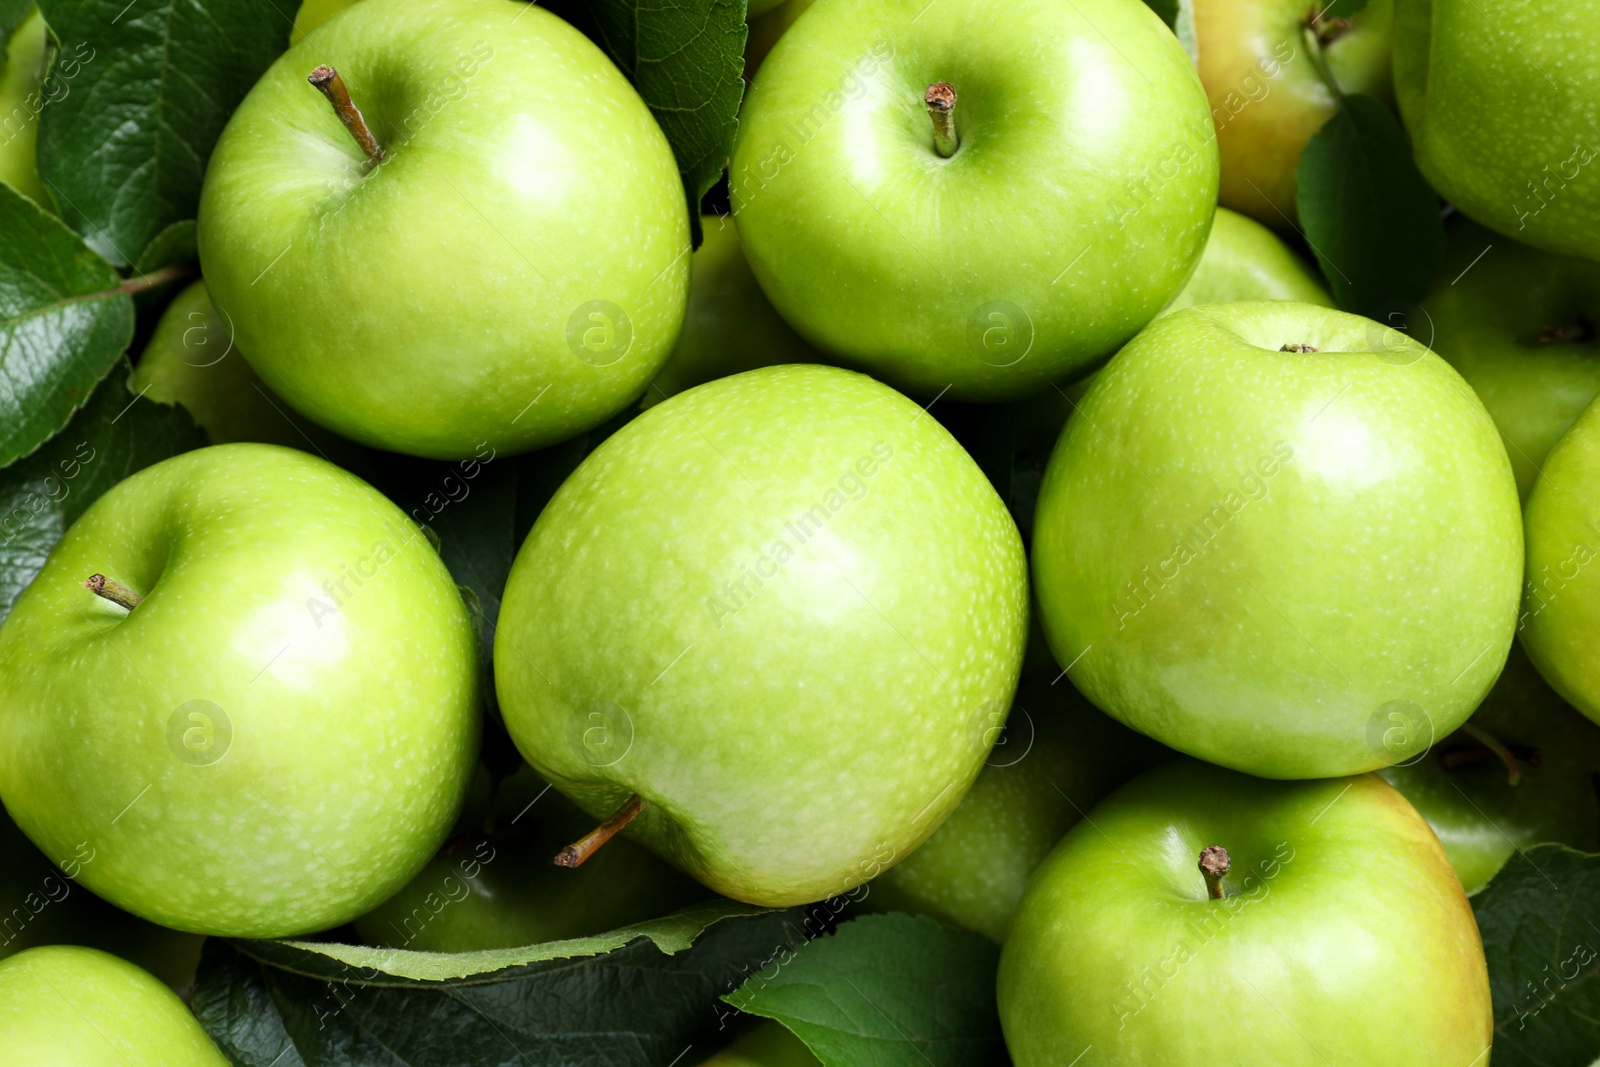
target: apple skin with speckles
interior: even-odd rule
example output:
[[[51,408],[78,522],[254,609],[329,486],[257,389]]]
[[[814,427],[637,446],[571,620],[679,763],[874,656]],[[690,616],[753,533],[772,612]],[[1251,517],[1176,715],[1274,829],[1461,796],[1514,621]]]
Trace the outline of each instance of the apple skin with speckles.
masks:
[[[1042,625],[1053,653],[1082,692],[1107,713],[1172,748],[1269,779],[1351,775],[1404,761],[1454,730],[1475,710],[1501,670],[1516,628],[1524,548],[1515,482],[1495,425],[1472,390],[1448,364],[1404,333],[1344,312],[1288,302],[1199,306],[1157,320],[1098,375],[1052,453],[1035,512],[1033,569]]]
[[[130,963],[98,950],[71,946],[46,946],[29,950],[0,962],[0,1061],[8,1064],[67,1065],[74,1067],[227,1067],[229,1061],[216,1047],[185,1004],[156,978]]]
[[[1289,782],[1265,781],[1185,759],[1138,777],[1098,805],[1043,862],[1023,897],[1001,957],[996,994],[1008,1049],[1017,1067],[1104,1064],[1131,1067],[1433,1067],[1485,1063],[1494,1027],[1486,961],[1472,909],[1430,828],[1405,799],[1376,776]],[[1219,899],[1210,898],[1197,856],[1211,845],[1227,849],[1231,863]]]
[[[1202,257],[1187,285],[1162,312],[1163,316],[1199,304],[1268,300],[1290,300],[1333,308],[1334,303],[1319,275],[1272,231],[1246,215],[1218,207]]]
[[[484,444],[502,453],[544,447],[597,426],[638,398],[670,353],[685,311],[690,247],[683,184],[669,144],[640,96],[596,45],[547,10],[510,0],[362,0],[332,18],[278,58],[233,114],[209,160],[198,213],[198,250],[211,298],[236,328],[238,345],[266,385],[301,413],[343,436],[374,447],[437,459],[469,458]],[[307,76],[322,63],[336,68],[386,156],[373,166]]]
[[[1600,722],[1600,664],[1594,652],[1600,639],[1600,403],[1592,403],[1550,453],[1525,509],[1527,577],[1519,637],[1531,660],[1556,692],[1594,721]]]
[[[730,167],[731,204],[752,268],[774,306],[814,347],[914,395],[978,401],[1014,400],[1094,367],[1134,335],[1181,289],[1201,255],[1216,202],[1218,165],[1214,133],[1200,81],[1177,39],[1150,9],[1132,0],[944,0],[934,9],[924,0],[819,0],[785,33],[761,65],[742,113]],[[957,96],[952,115],[959,145],[947,159],[938,153],[924,95],[935,82],[949,82]]]
[[[306,453],[270,445],[232,444],[191,451],[148,468],[113,487],[76,521],[0,628],[0,797],[22,830],[57,864],[75,860],[80,883],[127,911],[177,929],[222,936],[278,937],[325,929],[358,916],[403,886],[435,852],[456,815],[478,753],[477,663],[472,625],[457,588],[426,538],[400,510],[356,477]],[[82,583],[97,572],[145,597],[131,611],[93,594]]]
[[[497,691],[507,728],[533,767],[593,816],[608,816],[635,792],[647,803],[625,832],[725,896],[769,906],[825,899],[867,881],[907,855],[942,823],[970,787],[1003,723],[1019,676],[1027,624],[1026,562],[1018,529],[980,469],[940,425],[906,397],[857,373],[806,364],[753,370],[688,390],[644,413],[590,454],[543,511],[516,558],[502,604],[495,651]]]

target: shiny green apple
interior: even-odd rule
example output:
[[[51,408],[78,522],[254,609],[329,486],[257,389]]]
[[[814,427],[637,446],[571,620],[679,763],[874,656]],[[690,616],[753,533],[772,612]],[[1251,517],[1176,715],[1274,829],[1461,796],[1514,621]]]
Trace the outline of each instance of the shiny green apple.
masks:
[[[748,266],[732,218],[707,215],[702,220],[704,241],[692,256],[688,305],[681,333],[669,359],[644,395],[642,404],[646,408],[695,385],[751,369],[788,363],[815,363],[824,358],[799,337],[770,304]]]
[[[1550,0],[1516,3],[1473,0],[1394,0],[1394,81],[1397,100],[1422,174],[1443,197],[1480,223],[1518,241],[1553,252],[1600,260],[1600,110],[1600,62],[1593,5]]]
[[[1200,262],[1188,283],[1163,311],[1162,315],[1200,304],[1266,300],[1295,301],[1332,308],[1335,304],[1317,272],[1270,230],[1244,215],[1219,207]]]
[[[393,894],[423,866],[453,822],[478,750],[477,660],[467,607],[436,553],[401,511],[358,478],[306,453],[265,445],[234,444],[191,451],[147,468],[108,490],[72,526],[0,628],[0,798],[22,829],[58,865],[91,851],[79,883],[128,911],[176,929],[229,936],[272,937],[311,932],[346,922]],[[84,587],[98,573],[123,590],[124,607]]]
[[[1393,17],[1392,0],[1372,0],[1351,18],[1313,19],[1330,6],[1323,0],[1194,0],[1193,15],[1199,74],[1211,106],[1220,159],[1220,204],[1287,232],[1296,226],[1297,169],[1305,145],[1338,109],[1338,97],[1319,67],[1324,65],[1343,94],[1363,93],[1387,100],[1392,94],[1390,47]]]
[[[0,962],[0,1063],[43,1067],[227,1067],[228,1062],[181,1000],[149,973],[113,955],[82,947],[52,946],[31,949]]]
[[[1525,651],[1552,688],[1591,719],[1600,722],[1600,660],[1594,653],[1600,637],[1600,404],[1592,404],[1549,454],[1526,506],[1526,581],[1519,635]]]
[[[1437,281],[1407,324],[1410,332],[1450,362],[1475,389],[1502,434],[1522,498],[1526,501],[1548,452],[1600,391],[1600,349],[1596,345],[1595,324],[1600,322],[1600,265],[1584,259],[1543,252],[1509,241],[1457,215],[1449,224],[1447,254]]]
[[[915,403],[862,375],[827,367],[793,365],[750,371],[687,391],[637,417],[593,452],[555,494],[517,555],[503,599],[495,647],[496,685],[507,728],[530,764],[594,817],[609,816],[634,794],[646,803],[626,832],[725,896],[770,906],[804,903],[846,892],[910,854],[954,810],[983,765],[1017,683],[1027,623],[1026,565],[1018,530],[985,475],[948,433]]]
[[[1550,689],[1515,644],[1506,666],[1487,698],[1462,730],[1442,741],[1415,763],[1378,772],[1408,798],[1433,828],[1468,893],[1487,882],[1517,850],[1542,842],[1558,842],[1588,852],[1600,851],[1600,804],[1593,781],[1600,772],[1600,727],[1588,721]]]
[[[1052,454],[1039,495],[1033,538],[1034,587],[1050,647],[1080,690],[1104,711],[1175,749],[1266,778],[1304,778],[1356,773],[1403,761],[1465,722],[1497,677],[1515,631],[1523,549],[1515,482],[1493,423],[1468,385],[1444,361],[1398,330],[1331,309],[1281,302],[1196,306],[1155,322],[1098,374]]]
[[[1172,756],[1167,749],[1126,729],[1094,708],[1063,679],[1056,685],[1022,682],[1004,732],[969,793],[948,820],[911,855],[872,882],[865,903],[868,908],[923,914],[1003,942],[1014,912],[1033,871],[1066,832],[1107,793],[1138,772]]]
[[[924,0],[820,0],[786,32],[762,65],[745,104],[730,165],[732,208],[754,272],[778,311],[817,348],[918,395],[989,401],[1021,398],[1101,362],[1149,321],[1183,286],[1201,253],[1216,202],[1217,156],[1203,91],[1183,48],[1155,14],[1135,0],[942,0],[935,10]],[[941,143],[925,97],[950,90],[949,137]]]
[[[702,1067],[820,1067],[820,1062],[804,1043],[781,1023],[768,1020],[711,1058],[703,1062]]]
[[[45,83],[48,63],[48,31],[40,13],[35,8],[12,33],[5,49],[4,64],[0,69],[0,179],[48,210],[53,210],[53,204],[38,174],[36,163],[36,144],[39,114],[47,103]],[[50,86],[53,96],[59,91],[58,86]]]
[[[1007,1045],[1017,1067],[1081,1063],[1190,1067],[1431,1067],[1485,1063],[1494,1028],[1487,969],[1473,912],[1432,831],[1406,800],[1377,777],[1273,783],[1187,760],[1148,772],[1108,798],[1066,836],[1038,870],[1019,907],[999,965],[998,1002]],[[1222,848],[1231,864],[1213,892],[1199,865],[1201,851]]]
[[[638,398],[668,356],[682,320],[688,280],[689,241],[682,183],[671,149],[643,101],[607,57],[576,30],[537,6],[505,0],[366,0],[328,22],[278,59],[236,110],[210,158],[199,211],[199,253],[211,297],[234,326],[239,347],[264,381],[297,410],[339,434],[384,449],[445,460],[471,456],[483,445],[504,453],[550,445],[598,425]],[[365,117],[384,161],[374,164],[307,78],[322,64],[330,64]]]
[[[296,15],[290,38],[290,45],[298,44],[304,37],[334,16],[352,5],[358,0],[303,0]]]

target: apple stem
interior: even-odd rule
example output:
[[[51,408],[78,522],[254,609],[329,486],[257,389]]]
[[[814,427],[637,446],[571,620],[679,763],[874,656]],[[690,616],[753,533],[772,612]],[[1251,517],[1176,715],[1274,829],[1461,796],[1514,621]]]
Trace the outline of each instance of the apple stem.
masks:
[[[130,589],[106,577],[102,574],[96,573],[83,583],[84,587],[105,599],[117,604],[130,612],[141,604],[144,598]]]
[[[934,148],[941,157],[948,158],[954,154],[959,146],[959,140],[954,126],[953,113],[957,98],[956,90],[948,83],[940,81],[933,84],[926,90],[925,103],[934,129]]]
[[[308,81],[328,99],[338,117],[356,141],[371,163],[375,165],[383,161],[386,155],[367,125],[360,111],[353,102],[341,76],[332,66],[320,65],[309,76]]]
[[[1331,41],[1334,36],[1324,36],[1318,21],[1308,19],[1303,30],[1303,41],[1312,64],[1336,100],[1342,103],[1344,96],[1327,62],[1322,45]]]
[[[576,842],[563,848],[554,858],[554,863],[559,866],[575,868],[581,865],[601,847],[631,822],[647,804],[639,794],[632,794],[617,811],[592,831]]]
[[[1222,880],[1231,867],[1231,859],[1226,849],[1219,846],[1208,846],[1199,853],[1199,868],[1204,877],[1210,899],[1223,899],[1224,895]]]
[[[1508,783],[1514,787],[1519,785],[1521,777],[1521,764],[1515,755],[1493,735],[1468,721],[1460,727],[1461,731],[1476,739],[1503,762],[1508,769]]]

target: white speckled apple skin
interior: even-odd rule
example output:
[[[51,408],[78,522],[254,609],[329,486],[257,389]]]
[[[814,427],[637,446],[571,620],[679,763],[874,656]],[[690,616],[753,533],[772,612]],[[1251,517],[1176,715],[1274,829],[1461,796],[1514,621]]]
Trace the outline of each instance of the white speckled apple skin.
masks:
[[[649,803],[627,832],[729,897],[767,905],[789,905],[845,892],[908,854],[954,810],[981,767],[1018,682],[1027,621],[1026,561],[1017,527],[978,467],[940,425],[906,397],[851,371],[791,364],[748,372],[689,390],[646,412],[598,448],[562,486],[522,546],[508,582],[496,642],[496,683],[507,726],[528,761],[594,816],[607,815],[634,791]],[[780,540],[794,553],[778,565]]]
[[[1153,323],[1102,370],[1056,446],[1039,496],[1033,562],[1041,620],[1054,653],[1083,692],[1106,712],[1170,746],[1218,764],[1269,778],[1349,775],[1402,761],[1454,730],[1477,706],[1502,668],[1515,630],[1522,569],[1522,533],[1515,483],[1495,426],[1471,389],[1445,361],[1404,335],[1360,317],[1300,303],[1241,303],[1191,308]],[[1310,344],[1319,352],[1281,352],[1283,344]]]
[[[354,476],[305,453],[269,445],[233,444],[186,453],[142,471],[109,490],[73,525],[0,630],[0,797],[23,830],[56,862],[81,861],[80,882],[121,907],[170,927],[216,935],[272,938],[323,929],[360,915],[404,885],[436,850],[456,814],[475,760],[479,725],[474,637],[460,593],[432,548],[402,511]],[[197,723],[174,712],[194,699],[214,702],[231,723],[231,740],[211,734],[222,755],[207,764],[182,758],[184,732]],[[80,583],[100,572],[147,597],[131,614],[93,594]],[[359,586],[346,578],[347,595],[330,594],[323,584],[366,572]]]

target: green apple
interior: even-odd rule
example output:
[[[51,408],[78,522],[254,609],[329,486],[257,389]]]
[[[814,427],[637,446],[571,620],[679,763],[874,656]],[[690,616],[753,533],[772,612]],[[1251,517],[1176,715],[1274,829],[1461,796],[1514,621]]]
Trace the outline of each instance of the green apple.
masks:
[[[924,914],[1003,942],[1015,909],[1034,870],[1065,833],[1105,795],[1134,774],[1171,756],[1171,751],[1132,732],[1100,713],[1062,679],[1057,685],[1021,683],[1004,734],[968,794],[947,821],[914,853],[872,882],[865,904],[870,908]]]
[[[1600,773],[1600,729],[1564,702],[1545,684],[1523,653],[1514,646],[1504,672],[1465,728],[1440,743],[1418,762],[1378,772],[1410,800],[1433,828],[1468,893],[1487,882],[1517,850],[1542,842],[1559,842],[1587,852],[1600,851],[1600,802],[1595,793],[1594,776]]]
[[[375,447],[438,459],[463,459],[485,445],[503,453],[550,445],[598,425],[638,398],[669,355],[682,321],[690,268],[683,185],[671,149],[643,101],[602,52],[573,28],[537,6],[505,0],[364,0],[280,56],[235,112],[210,158],[199,211],[199,252],[211,297],[234,326],[239,347],[264,381],[297,410],[339,434]],[[331,94],[342,85],[364,114],[384,162],[373,164],[308,78],[315,69]]]
[[[910,392],[979,401],[1018,399],[1094,366],[1137,332],[1181,289],[1200,257],[1216,202],[1217,156],[1202,89],[1184,50],[1158,17],[1136,0],[943,0],[935,9],[924,0],[819,0],[780,40],[758,73],[743,112],[730,166],[732,206],[752,269],[779,312],[817,348]]]
[[[347,444],[300,416],[263,384],[234,343],[232,327],[211,303],[203,281],[196,281],[181,292],[163,312],[129,379],[129,390],[158,403],[182,405],[205,431],[212,443],[256,442],[282,445],[327,454],[349,449]]]
[[[804,1043],[781,1023],[769,1020],[711,1058],[703,1062],[702,1067],[820,1067],[820,1062]]]
[[[692,257],[688,305],[681,333],[671,356],[642,398],[646,408],[695,385],[762,366],[819,362],[824,359],[794,332],[770,304],[750,270],[731,219],[720,215],[703,217],[704,242]]]
[[[306,36],[334,16],[352,5],[358,0],[303,0],[296,15],[290,38],[290,45],[297,44]]]
[[[1550,453],[1526,506],[1526,584],[1519,630],[1524,650],[1554,690],[1591,719],[1600,722],[1600,661],[1593,652],[1600,637],[1600,404],[1592,404]]]
[[[751,371],[691,389],[637,417],[590,454],[542,512],[515,560],[502,604],[494,654],[499,702],[511,737],[534,768],[594,817],[639,811],[627,833],[719,893],[766,906],[823,900],[867,881],[910,853],[954,810],[983,765],[1016,686],[1027,624],[1026,565],[1018,530],[985,475],[948,433],[915,403],[864,376],[830,367],[790,365]]]
[[[1363,93],[1386,100],[1391,97],[1392,0],[1372,0],[1350,19],[1316,19],[1329,5],[1323,0],[1196,0],[1193,7],[1197,67],[1211,106],[1221,165],[1219,203],[1279,229],[1293,229],[1296,218],[1296,174],[1304,147],[1339,107],[1338,97],[1320,68],[1324,66],[1343,94]]]
[[[1593,331],[1600,320],[1600,265],[1583,259],[1542,252],[1511,242],[1457,215],[1449,224],[1449,248],[1438,279],[1409,323],[1412,332],[1452,364],[1475,389],[1502,434],[1522,498],[1526,500],[1551,449],[1600,391],[1600,354]]]
[[[1600,260],[1600,113],[1593,102],[1600,96],[1600,56],[1593,47],[1593,5],[1549,0],[1484,7],[1475,0],[1394,0],[1394,83],[1401,114],[1413,143],[1417,165],[1432,187],[1470,217],[1503,235],[1549,251]]]
[[[362,914],[403,886],[434,853],[454,819],[478,751],[477,661],[470,619],[455,584],[432,548],[400,510],[356,477],[302,451],[236,443],[189,452],[147,468],[108,490],[70,529],[0,628],[0,798],[22,829],[58,866],[87,850],[78,882],[130,912],[177,929],[228,936],[275,937],[326,929]],[[85,588],[92,576],[107,576],[103,598]]]
[[[528,769],[499,786],[498,809],[504,815],[489,832],[474,832],[470,815],[464,818],[468,832],[452,841],[398,894],[355,922],[356,933],[369,944],[422,951],[461,952],[515,947],[593,935],[672,912],[708,896],[705,890],[632,841],[614,840],[576,871],[554,865],[551,857],[591,828],[594,822],[558,793],[551,791]]]
[[[1158,319],[1100,372],[1055,447],[1040,491],[1033,534],[1034,587],[1051,650],[1089,700],[1133,728],[1190,755],[1271,779],[1354,774],[1406,760],[1465,721],[1497,678],[1515,631],[1523,549],[1516,486],[1493,423],[1470,388],[1444,361],[1404,333],[1353,315],[1303,304],[1259,302],[1195,307]]]
[[[1017,1067],[1082,1063],[1210,1067],[1222,1062],[1237,1067],[1427,1067],[1483,1063],[1494,1031],[1485,956],[1471,908],[1432,831],[1406,800],[1377,777],[1273,783],[1185,760],[1137,778],[1098,806],[1043,862],[1024,896],[1001,957],[997,995],[1007,1046]],[[1228,868],[1219,881],[1198,866],[1204,849],[1213,868]]]
[[[52,1067],[227,1067],[228,1062],[180,999],[150,974],[115,956],[92,949],[67,946],[33,948],[0,962],[0,1063]]]
[[[5,50],[4,65],[0,69],[0,179],[48,210],[53,210],[52,202],[40,179],[36,164],[36,143],[39,114],[46,103],[44,92],[49,56],[48,30],[40,13],[35,8],[12,33]]]
[[[1246,216],[1219,207],[1198,266],[1190,280],[1161,314],[1201,304],[1267,300],[1294,301],[1333,308],[1334,303],[1317,273],[1273,232]]]

